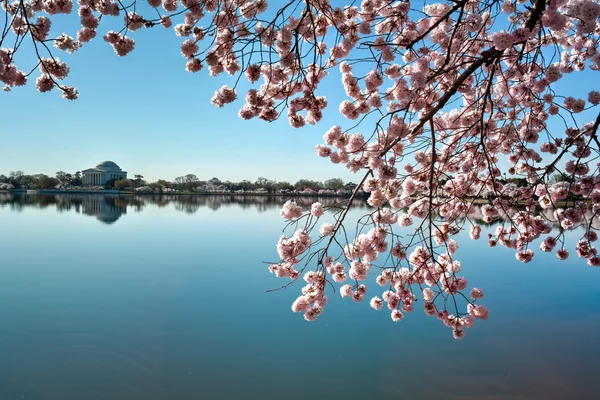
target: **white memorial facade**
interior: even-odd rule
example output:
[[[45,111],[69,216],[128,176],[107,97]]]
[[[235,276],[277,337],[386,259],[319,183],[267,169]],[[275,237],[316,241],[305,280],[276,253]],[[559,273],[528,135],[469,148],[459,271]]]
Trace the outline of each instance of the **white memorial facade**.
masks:
[[[122,170],[117,164],[111,161],[103,161],[94,168],[90,168],[82,171],[82,184],[87,185],[102,186],[112,179],[118,180],[127,178],[127,172]]]

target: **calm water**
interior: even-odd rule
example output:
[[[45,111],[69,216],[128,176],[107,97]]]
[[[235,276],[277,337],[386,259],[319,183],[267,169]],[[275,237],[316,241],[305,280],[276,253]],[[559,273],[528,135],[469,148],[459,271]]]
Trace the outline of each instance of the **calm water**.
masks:
[[[289,309],[300,288],[265,293],[285,282],[271,275],[262,261],[276,259],[275,244],[283,226],[279,213],[281,198],[181,197],[20,196],[0,194],[0,399],[78,400],[83,399],[352,399],[597,399],[600,385],[597,375],[600,352],[600,272],[577,259],[559,263],[553,255],[538,254],[530,264],[515,263],[513,251],[476,245],[458,251],[469,286],[481,286],[486,292],[485,304],[491,309],[489,321],[479,321],[460,342],[439,321],[425,316],[419,309],[395,325],[386,311],[374,312],[366,302],[358,304],[333,294],[321,319],[310,324]]]

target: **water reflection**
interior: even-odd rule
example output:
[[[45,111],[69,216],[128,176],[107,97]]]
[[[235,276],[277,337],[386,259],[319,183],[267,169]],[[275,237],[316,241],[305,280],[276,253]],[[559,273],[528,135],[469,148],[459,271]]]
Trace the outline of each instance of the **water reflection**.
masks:
[[[118,197],[83,197],[82,202],[82,212],[87,215],[94,216],[100,221],[108,224],[116,222],[121,216],[127,212],[127,204],[119,199]]]
[[[73,211],[77,213],[96,217],[97,220],[103,223],[110,224],[116,222],[122,215],[127,213],[127,207],[132,206],[136,207],[139,205],[136,199],[130,199],[120,196],[96,195],[90,194],[64,195],[60,194],[44,195],[10,194],[5,193],[0,195],[0,207],[8,207],[13,211],[20,212],[27,208],[32,208],[45,209],[51,207],[55,207],[58,212],[68,212]]]
[[[222,208],[234,205],[243,209],[254,209],[259,212],[264,212],[278,208],[291,198],[303,206],[308,207],[315,201],[319,201],[328,206],[342,202],[347,205],[347,199],[330,197],[317,198],[309,197],[256,196],[240,195],[200,195],[194,196],[162,195],[111,195],[89,194],[28,194],[0,193],[0,207],[8,207],[14,211],[21,211],[26,208],[37,208],[42,209],[54,206],[58,212],[75,211],[73,212],[94,216],[103,223],[115,223],[130,207],[139,212],[149,206],[162,207],[173,205],[176,210],[190,214],[194,214],[201,208],[207,208],[216,211]],[[352,206],[356,208],[369,208],[363,200],[355,200]]]
[[[550,400],[599,398],[600,384],[595,377],[600,345],[596,337],[600,327],[598,269],[589,268],[574,256],[562,263],[552,254],[538,253],[528,265],[516,262],[513,249],[489,248],[484,241],[461,241],[460,260],[470,285],[484,288],[491,318],[475,326],[464,341],[455,341],[438,322],[417,309],[398,324],[392,323],[387,312],[374,312],[365,301],[359,305],[332,292],[324,316],[310,324],[289,309],[303,284],[277,292],[265,293],[282,284],[260,261],[276,257],[274,242],[282,227],[279,208],[286,198],[231,196],[196,196],[0,195],[0,377],[0,399],[58,400],[73,399],[147,400],[248,399],[339,399]],[[101,215],[124,218],[107,229],[85,215],[85,210],[95,217]],[[351,221],[370,211],[362,201],[348,214]],[[385,289],[371,286],[369,296],[379,295]],[[309,204],[315,198],[298,198],[299,203]],[[61,223],[69,218],[76,223]]]
[[[96,217],[102,223],[111,224],[117,221],[130,208],[137,212],[143,211],[147,207],[164,207],[172,205],[175,210],[190,214],[196,214],[202,207],[215,211],[225,207],[235,206],[244,209],[253,209],[258,212],[265,212],[279,208],[291,198],[306,209],[315,201],[319,201],[326,206],[341,205],[346,205],[349,199],[334,197],[302,197],[280,196],[224,195],[113,195],[89,194],[34,194],[0,193],[0,207],[8,207],[12,210],[18,212],[26,208],[36,208],[43,209],[53,206],[60,212],[66,212],[70,211]],[[501,210],[499,218],[489,223],[484,222],[481,205],[473,205],[468,214],[471,221],[485,227],[493,227],[508,220],[515,212],[523,210],[515,207],[505,210]],[[552,224],[556,228],[560,227],[551,210],[538,210],[537,213]],[[353,200],[353,209],[372,209],[363,199]],[[600,230],[600,219],[588,213],[585,218],[592,221],[592,227]]]

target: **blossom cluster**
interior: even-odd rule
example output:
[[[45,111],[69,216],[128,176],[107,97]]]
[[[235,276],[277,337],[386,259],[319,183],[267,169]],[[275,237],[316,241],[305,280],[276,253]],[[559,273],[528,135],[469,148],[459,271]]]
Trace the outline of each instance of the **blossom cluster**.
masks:
[[[458,243],[451,238],[461,230],[457,225],[442,223],[433,233],[433,238],[440,248],[444,247],[448,251],[437,255],[424,246],[406,246],[399,242],[390,247],[390,242],[394,240],[393,225],[400,224],[397,213],[388,208],[376,212],[373,219],[375,226],[366,233],[358,235],[354,241],[344,246],[342,260],[329,256],[322,257],[316,270],[305,271],[304,280],[309,284],[302,288],[302,293],[292,304],[293,312],[303,312],[306,320],[312,321],[322,314],[327,303],[325,292],[328,283],[344,284],[338,289],[341,297],[350,297],[356,302],[362,302],[367,294],[367,279],[374,274],[376,283],[384,289],[380,296],[373,296],[369,303],[376,311],[388,307],[391,319],[397,322],[403,319],[406,314],[412,312],[417,303],[422,302],[422,308],[427,315],[434,316],[453,331],[453,336],[458,339],[464,337],[464,330],[473,326],[475,319],[487,319],[489,313],[486,306],[476,303],[485,296],[481,288],[472,288],[464,309],[450,313],[444,306],[448,299],[467,289],[467,279],[459,274],[462,269],[461,263],[452,255],[458,250]],[[302,255],[308,252],[312,243],[306,230],[297,230],[291,238],[282,237],[277,248],[282,261],[269,267],[278,277],[288,277],[295,281],[300,275],[295,266],[300,264]],[[301,206],[290,200],[283,205],[281,214],[284,219],[297,222],[304,218],[325,216],[320,203],[313,203],[309,212],[304,212]],[[391,267],[381,267],[374,264],[382,255],[391,256],[393,260]],[[328,231],[323,233],[326,223],[321,226],[321,240],[332,234]],[[475,235],[481,232],[480,226],[475,226],[470,230]]]

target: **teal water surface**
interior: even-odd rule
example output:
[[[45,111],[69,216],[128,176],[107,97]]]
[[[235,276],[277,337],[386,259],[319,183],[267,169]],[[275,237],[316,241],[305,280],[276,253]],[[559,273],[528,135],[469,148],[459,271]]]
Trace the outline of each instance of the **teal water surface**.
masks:
[[[0,194],[0,399],[66,400],[75,399],[149,400],[250,399],[600,399],[600,382],[596,377],[600,360],[600,269],[590,267],[576,257],[561,263],[551,254],[538,253],[530,264],[517,263],[512,251],[463,240],[458,253],[468,285],[484,288],[491,319],[477,322],[461,342],[453,339],[450,331],[434,318],[426,317],[418,306],[399,323],[392,322],[387,311],[373,311],[366,301],[358,304],[332,293],[324,314],[310,324],[289,309],[301,285],[274,292],[266,292],[287,282],[271,275],[263,262],[277,259],[275,245],[284,225],[278,211],[285,199],[265,197],[132,197]],[[366,299],[382,293],[372,282]],[[366,210],[358,206],[351,213],[355,218]]]

